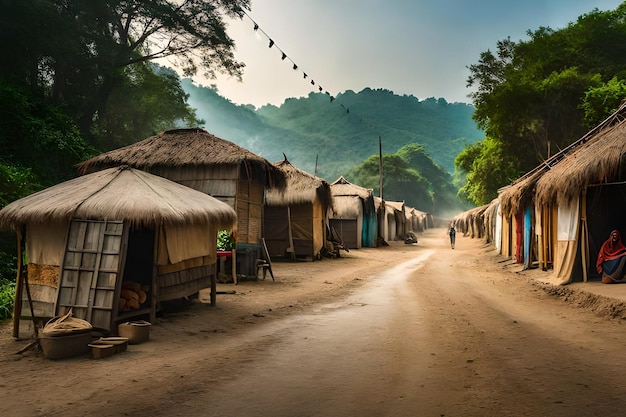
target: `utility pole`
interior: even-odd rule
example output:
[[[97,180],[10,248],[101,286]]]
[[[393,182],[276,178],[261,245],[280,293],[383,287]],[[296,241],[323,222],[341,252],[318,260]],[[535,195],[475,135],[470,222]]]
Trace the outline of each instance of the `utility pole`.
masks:
[[[382,152],[382,142],[380,134],[379,136],[379,196],[382,200],[383,196],[383,171]]]

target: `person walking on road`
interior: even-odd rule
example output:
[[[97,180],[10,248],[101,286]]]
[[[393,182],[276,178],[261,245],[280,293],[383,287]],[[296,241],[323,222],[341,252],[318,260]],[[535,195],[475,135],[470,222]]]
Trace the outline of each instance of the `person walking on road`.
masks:
[[[456,232],[454,223],[452,223],[449,230],[449,234],[451,246],[452,249],[456,248],[455,247],[455,240]]]

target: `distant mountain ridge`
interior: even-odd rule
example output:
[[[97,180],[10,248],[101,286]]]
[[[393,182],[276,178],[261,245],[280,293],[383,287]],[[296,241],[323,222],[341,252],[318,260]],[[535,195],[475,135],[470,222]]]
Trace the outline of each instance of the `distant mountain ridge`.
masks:
[[[454,159],[465,146],[483,138],[484,134],[471,118],[474,111],[473,106],[463,103],[449,103],[443,99],[432,98],[420,101],[413,96],[399,96],[388,90],[367,88],[357,93],[349,90],[338,95],[332,102],[327,94],[311,93],[305,98],[289,98],[281,106],[267,105],[257,109],[251,105],[237,105],[224,98],[213,88],[195,85],[190,79],[182,79],[181,84],[189,97],[189,105],[197,109],[197,116],[205,121],[205,129],[219,137],[233,142],[273,162],[284,159],[283,152],[293,165],[310,173],[315,173],[317,160],[317,175],[329,181],[333,181],[370,156],[378,153],[379,136],[381,138],[383,153],[394,153],[405,144],[421,144],[434,162],[451,174],[454,168]]]

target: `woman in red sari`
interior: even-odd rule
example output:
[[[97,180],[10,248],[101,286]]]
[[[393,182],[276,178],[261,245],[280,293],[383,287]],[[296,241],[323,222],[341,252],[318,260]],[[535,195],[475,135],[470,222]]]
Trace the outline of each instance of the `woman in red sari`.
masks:
[[[624,267],[626,263],[626,247],[623,245],[620,232],[614,229],[610,234],[609,238],[603,244],[599,252],[596,267],[597,272],[602,275],[602,283],[611,284],[609,283],[625,282],[626,269]]]

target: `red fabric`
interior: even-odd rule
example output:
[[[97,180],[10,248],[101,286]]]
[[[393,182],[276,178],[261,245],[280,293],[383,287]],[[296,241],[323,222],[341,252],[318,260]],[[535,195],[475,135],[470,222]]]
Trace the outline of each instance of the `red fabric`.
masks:
[[[516,231],[516,252],[515,254],[517,263],[523,263],[523,255],[524,241],[523,237],[524,219],[524,214],[521,210],[515,215]]]
[[[598,273],[602,273],[602,264],[604,261],[616,259],[626,254],[626,247],[623,245],[620,232],[616,230],[613,230],[610,235],[609,239],[604,242],[599,252],[597,261],[596,265],[596,269]],[[617,240],[614,242],[612,238],[613,234],[617,234]]]

